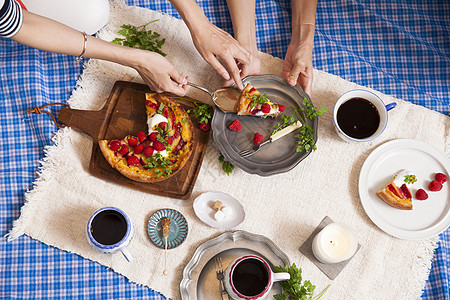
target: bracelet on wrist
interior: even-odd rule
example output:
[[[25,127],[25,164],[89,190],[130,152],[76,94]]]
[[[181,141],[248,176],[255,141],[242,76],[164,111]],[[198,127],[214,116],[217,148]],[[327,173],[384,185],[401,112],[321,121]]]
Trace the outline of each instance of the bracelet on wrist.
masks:
[[[82,32],[84,36],[84,44],[82,53],[78,56],[76,57],[76,61],[81,61],[86,51],[87,47],[87,40],[88,38],[86,33],[84,32]]]

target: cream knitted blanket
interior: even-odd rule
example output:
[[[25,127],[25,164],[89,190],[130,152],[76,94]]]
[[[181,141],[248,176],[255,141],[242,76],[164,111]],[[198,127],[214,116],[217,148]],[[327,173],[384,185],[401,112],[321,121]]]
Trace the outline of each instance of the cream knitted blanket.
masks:
[[[400,240],[387,234],[374,225],[363,210],[358,193],[358,178],[362,165],[369,154],[384,142],[398,138],[411,138],[427,142],[448,156],[450,124],[448,117],[419,106],[376,92],[385,103],[398,102],[398,107],[389,112],[390,122],[382,136],[373,142],[362,144],[351,144],[340,140],[333,127],[332,112],[335,101],[345,92],[360,86],[324,72],[314,71],[312,102],[317,106],[326,106],[329,110],[319,121],[318,150],[289,172],[269,177],[251,175],[237,169],[228,177],[218,163],[219,152],[211,137],[192,197],[186,201],[157,196],[128,189],[91,176],[87,171],[91,154],[92,140],[87,136],[70,128],[60,129],[54,137],[55,145],[47,147],[38,178],[33,189],[26,194],[26,201],[10,235],[12,239],[24,234],[57,248],[77,254],[111,268],[134,282],[147,286],[175,299],[180,299],[179,288],[183,269],[199,245],[223,231],[206,226],[195,216],[192,206],[193,200],[203,192],[216,191],[228,193],[242,203],[246,211],[246,220],[236,228],[269,237],[302,269],[304,278],[311,280],[318,290],[333,282],[324,299],[413,299],[419,297],[428,274],[437,238],[419,241]],[[192,81],[213,90],[221,85],[221,80],[199,55],[193,46],[189,32],[182,21],[147,9],[126,6],[123,2],[112,2],[110,22],[99,35],[102,39],[111,40],[118,36],[117,32],[122,24],[142,25],[152,20],[159,19],[151,28],[168,39],[163,47],[169,60]],[[326,215],[337,221],[343,222],[354,228],[362,248],[337,278],[332,282],[297,249]],[[110,255],[98,253],[88,243],[85,232],[88,219],[93,212],[104,206],[115,206],[121,208],[130,216],[135,228],[135,235],[129,247],[135,259],[130,264],[119,254]],[[97,110],[109,95],[116,80],[142,81],[133,70],[111,63],[91,59],[86,65],[77,87],[69,101],[73,109]],[[169,276],[163,276],[164,253],[150,242],[146,232],[146,225],[151,214],[162,208],[172,208],[181,212],[190,224],[187,240],[179,247],[169,251],[168,260]],[[263,63],[262,73],[280,74],[283,61],[262,53]]]

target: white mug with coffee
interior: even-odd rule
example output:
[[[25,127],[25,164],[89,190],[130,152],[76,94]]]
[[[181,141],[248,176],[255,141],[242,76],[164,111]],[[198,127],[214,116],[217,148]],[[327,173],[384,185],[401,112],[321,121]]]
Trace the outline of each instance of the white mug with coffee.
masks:
[[[87,225],[87,234],[88,240],[91,246],[98,251],[104,253],[113,253],[120,250],[127,260],[130,262],[134,259],[126,247],[128,246],[133,236],[133,227],[128,215],[117,207],[105,207],[96,211],[90,218]]]
[[[246,255],[237,258],[230,263],[225,272],[225,287],[228,293],[233,299],[246,300],[251,299],[253,300],[262,299],[267,296],[271,289],[274,282],[282,281],[290,279],[290,274],[284,272],[274,273],[266,260],[261,257],[254,255]]]
[[[335,128],[339,136],[345,141],[360,142],[365,142],[370,141],[382,134],[386,127],[388,122],[388,111],[392,109],[396,106],[395,102],[385,105],[383,101],[375,94],[369,91],[360,89],[356,89],[345,93],[338,100],[335,105],[333,115]]]

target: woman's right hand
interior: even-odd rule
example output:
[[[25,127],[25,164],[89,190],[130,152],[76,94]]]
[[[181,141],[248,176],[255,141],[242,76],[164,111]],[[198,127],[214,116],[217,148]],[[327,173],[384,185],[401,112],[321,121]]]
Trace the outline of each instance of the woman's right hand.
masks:
[[[153,91],[158,93],[165,92],[169,92],[180,96],[184,96],[189,88],[186,84],[188,79],[179,73],[171,63],[165,58],[159,54],[153,52],[135,49],[133,49],[135,53],[134,63],[129,66],[137,70],[144,81],[150,88]]]

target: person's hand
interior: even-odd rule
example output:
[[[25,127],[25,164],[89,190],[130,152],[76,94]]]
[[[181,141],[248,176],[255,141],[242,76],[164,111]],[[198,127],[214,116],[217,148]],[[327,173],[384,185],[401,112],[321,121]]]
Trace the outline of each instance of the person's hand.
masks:
[[[282,77],[286,79],[289,85],[293,86],[297,84],[309,95],[311,94],[313,78],[313,74],[312,57],[313,46],[308,44],[299,44],[292,41],[288,47],[282,71]]]
[[[240,70],[240,77],[241,79],[249,75],[258,75],[260,74],[261,66],[261,60],[258,52],[256,50],[256,53],[251,53],[249,57],[249,63],[244,65],[239,63],[238,67]],[[233,84],[234,80],[230,79],[230,80],[225,81],[224,86],[229,86]]]
[[[214,70],[226,80],[230,80],[232,79],[241,90],[244,88],[241,79],[241,72],[247,73],[250,72],[250,66],[251,56],[250,52],[239,44],[231,35],[219,28],[209,22],[205,22],[209,25],[203,27],[201,32],[191,31],[194,44],[200,54],[211,66]],[[218,58],[222,60],[225,66],[220,62]]]
[[[137,50],[138,52],[136,58],[138,63],[130,66],[136,69],[146,84],[150,87],[152,91],[159,93],[164,92],[170,92],[180,96],[184,96],[188,89],[187,83],[188,79],[179,73],[171,63],[165,58],[159,54],[153,52]]]

